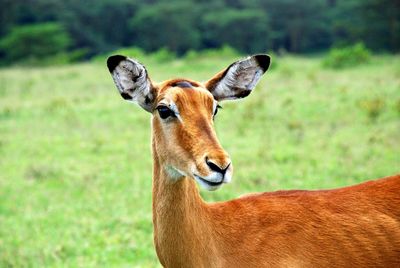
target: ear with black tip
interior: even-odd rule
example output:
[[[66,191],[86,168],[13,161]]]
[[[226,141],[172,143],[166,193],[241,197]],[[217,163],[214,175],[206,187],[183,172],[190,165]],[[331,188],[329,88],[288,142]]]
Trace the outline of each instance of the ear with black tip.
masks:
[[[137,61],[121,55],[115,55],[107,58],[107,66],[112,76],[117,88],[124,99],[138,104],[145,110],[152,113],[153,108],[153,104],[156,97],[156,90],[148,76],[145,67]]]
[[[217,74],[205,83],[205,87],[211,92],[217,101],[242,98],[248,96],[255,87],[261,77],[268,69],[270,65],[270,56],[263,54],[251,56],[233,63],[226,69]]]

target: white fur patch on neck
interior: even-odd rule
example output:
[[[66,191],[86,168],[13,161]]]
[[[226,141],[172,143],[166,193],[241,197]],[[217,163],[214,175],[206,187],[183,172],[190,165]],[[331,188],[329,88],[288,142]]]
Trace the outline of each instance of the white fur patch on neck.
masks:
[[[184,172],[169,165],[167,166],[165,166],[165,170],[167,173],[169,177],[176,181],[177,180],[181,178],[186,176],[186,174]]]

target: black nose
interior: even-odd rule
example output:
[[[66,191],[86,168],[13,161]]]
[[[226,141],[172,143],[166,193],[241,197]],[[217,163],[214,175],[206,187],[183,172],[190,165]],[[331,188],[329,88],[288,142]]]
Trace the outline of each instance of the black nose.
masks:
[[[231,163],[230,163],[223,168],[219,166],[206,157],[206,163],[211,170],[221,173],[222,175],[226,175],[225,174]]]

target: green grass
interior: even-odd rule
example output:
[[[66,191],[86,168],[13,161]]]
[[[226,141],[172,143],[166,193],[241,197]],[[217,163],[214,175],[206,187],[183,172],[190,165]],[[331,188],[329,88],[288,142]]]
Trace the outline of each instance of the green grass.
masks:
[[[92,63],[69,66],[32,69],[15,67],[0,70],[0,267],[159,267],[152,242],[151,191],[150,116],[139,108],[128,104],[120,98],[104,63]],[[230,199],[249,192],[271,191],[279,189],[313,189],[339,187],[400,172],[400,56],[380,56],[373,57],[368,64],[345,70],[323,70],[320,57],[311,59],[294,57],[274,58],[275,68],[267,74],[253,94],[241,101],[225,103],[216,120],[217,132],[224,147],[231,155],[235,168],[233,182],[216,192],[202,194],[207,201]],[[158,63],[146,58],[141,59],[154,80],[182,77],[205,80],[235,59],[210,57],[167,63]]]

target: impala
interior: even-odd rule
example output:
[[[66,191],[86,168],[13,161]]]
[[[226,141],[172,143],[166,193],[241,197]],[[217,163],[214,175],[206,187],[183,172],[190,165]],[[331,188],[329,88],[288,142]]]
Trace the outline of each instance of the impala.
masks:
[[[249,95],[270,65],[270,57],[266,55],[257,55],[235,62],[204,83],[186,79],[173,79],[157,84],[150,79],[144,66],[137,61],[120,55],[108,58],[107,64],[120,95],[126,100],[136,103],[152,115],[153,197],[152,201],[155,248],[161,264],[166,267],[360,267],[400,267],[400,176],[396,175],[340,189],[315,191],[282,191],[253,194],[225,202],[205,203],[200,196],[196,183],[208,190],[215,190],[231,180],[233,169],[230,157],[221,146],[215,133],[213,119],[217,112],[219,101],[243,98]]]

